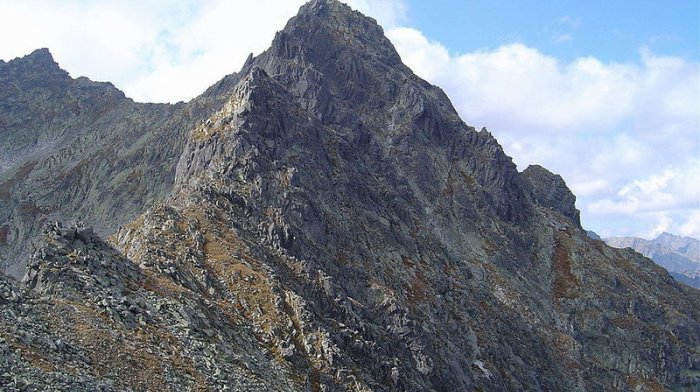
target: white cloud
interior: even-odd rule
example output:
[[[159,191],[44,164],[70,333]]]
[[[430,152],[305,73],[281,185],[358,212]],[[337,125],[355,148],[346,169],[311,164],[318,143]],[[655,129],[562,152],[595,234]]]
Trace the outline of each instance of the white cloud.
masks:
[[[667,213],[656,213],[656,224],[651,231],[649,231],[645,237],[648,238],[655,238],[662,233],[672,231],[671,226],[673,223],[673,219],[669,217]]]
[[[347,0],[346,3],[352,7],[367,15],[374,17],[385,29],[395,28],[407,20],[407,7],[404,0]]]
[[[600,173],[607,171],[614,167],[616,171],[629,174],[635,170],[645,166],[644,163],[654,158],[655,152],[653,148],[642,140],[638,135],[632,136],[626,133],[615,135],[611,135],[606,137],[600,141],[600,145],[589,156],[588,165],[593,172]],[[646,174],[646,166],[643,171]]]
[[[686,167],[675,167],[655,173],[644,179],[635,179],[621,187],[613,197],[598,200],[590,203],[587,207],[592,214],[626,214],[660,212],[681,209],[690,209],[698,207],[700,199],[700,160],[694,160],[687,163]]]
[[[591,179],[591,180],[579,182],[571,185],[570,187],[573,193],[579,197],[585,197],[590,195],[594,195],[607,192],[610,188],[610,182],[604,179]]]
[[[582,24],[582,17],[575,17],[566,15],[555,19],[553,24],[550,24],[545,27],[545,31],[549,32],[551,36],[551,40],[557,44],[571,43],[574,39],[573,32],[577,30]]]
[[[679,228],[678,233],[681,235],[695,238],[700,239],[700,205],[698,208],[691,210],[687,215],[685,221]]]
[[[573,38],[571,34],[566,33],[564,34],[560,34],[553,37],[553,41],[556,43],[560,43],[569,42],[573,40]]]
[[[557,24],[568,26],[575,29],[579,28],[582,24],[582,18],[577,16],[575,17],[566,15],[560,17],[556,19]]]
[[[505,45],[493,50],[451,56],[446,48],[439,43],[430,41],[420,32],[410,28],[398,28],[390,31],[389,35],[407,64],[419,75],[446,88],[465,117],[472,121],[500,118],[497,123],[490,123],[491,127],[538,129],[548,132],[552,128],[558,128],[562,131],[575,131],[584,127],[606,127],[616,123],[628,115],[660,89],[668,90],[661,82],[653,79],[668,74],[682,64],[669,65],[652,63],[658,58],[650,58],[647,67],[634,64],[605,64],[593,57],[584,57],[567,64],[522,44]],[[687,97],[687,87],[677,86],[674,92],[683,103]]]
[[[303,2],[302,0],[281,1],[277,0],[239,1],[235,2],[218,0],[201,3],[189,11],[189,17],[177,17],[172,25],[161,26],[158,38],[150,47],[152,67],[150,71],[141,75],[124,86],[127,95],[150,101],[163,101],[186,100],[200,93],[225,75],[237,71],[251,52],[258,54],[267,48],[272,40],[275,32],[283,28],[287,20],[294,15]]]
[[[82,74],[89,70],[94,70],[94,78],[103,80],[109,77],[121,77],[139,71],[140,49],[147,44],[154,32],[151,26],[127,12],[108,3],[93,3],[33,1],[13,2],[3,0],[0,4],[0,35],[9,39],[3,39],[0,45],[0,58],[9,59],[24,55],[39,47],[49,47],[63,66],[78,74]]]
[[[700,207],[686,211],[681,214],[665,211],[651,213],[646,215],[647,221],[646,232],[638,232],[639,228],[635,231],[630,231],[630,234],[640,237],[650,239],[656,238],[661,234],[665,232],[673,233],[677,235],[686,236],[700,240]]]
[[[620,187],[615,194],[610,197],[603,197],[592,201],[584,208],[593,218],[614,219],[621,216],[635,217],[639,220],[635,235],[652,238],[665,231],[696,237],[700,236],[700,226],[698,210],[700,209],[700,159],[691,159],[683,165],[661,170],[641,179],[634,179]]]
[[[283,28],[287,20],[296,13],[305,0],[192,0],[176,2],[161,0],[144,1],[126,0],[120,2],[71,0],[67,1],[29,0],[24,1],[0,0],[0,36],[13,38],[0,40],[0,58],[7,60],[27,54],[37,48],[48,47],[59,64],[74,76],[87,76],[94,80],[111,81],[131,97],[139,101],[172,102],[191,99],[224,76],[239,70],[249,53],[259,54],[269,46],[275,32]],[[404,20],[406,7],[403,0],[349,0],[349,5],[377,18],[384,26],[393,26]]]

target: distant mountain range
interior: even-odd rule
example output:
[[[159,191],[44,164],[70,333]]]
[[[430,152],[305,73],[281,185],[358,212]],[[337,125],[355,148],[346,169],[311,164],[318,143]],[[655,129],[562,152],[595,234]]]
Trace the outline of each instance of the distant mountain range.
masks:
[[[605,238],[604,241],[611,246],[618,248],[632,248],[647,257],[648,257],[669,271],[673,277],[682,282],[696,288],[700,288],[700,241],[694,238],[678,236],[667,233],[663,233],[655,239],[649,240],[632,237],[615,237]]]

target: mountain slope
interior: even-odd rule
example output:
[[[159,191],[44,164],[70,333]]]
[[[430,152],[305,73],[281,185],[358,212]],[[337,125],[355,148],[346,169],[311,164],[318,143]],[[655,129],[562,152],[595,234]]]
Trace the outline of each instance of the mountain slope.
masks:
[[[97,83],[84,78],[73,79],[54,62],[48,50],[40,49],[24,57],[0,64],[0,184],[0,268],[16,277],[22,276],[32,240],[38,235],[42,224],[53,219],[88,220],[102,235],[111,233],[143,211],[145,207],[163,198],[169,193],[174,182],[175,167],[188,131],[198,122],[210,116],[223,101],[222,95],[205,94],[189,103],[173,105],[135,103],[109,83]]]
[[[48,331],[31,311],[28,341],[15,327],[0,332],[21,376],[37,385],[66,376],[74,389],[218,389],[224,384],[239,390],[381,391],[386,390],[540,390],[555,391],[640,390],[696,390],[699,384],[700,294],[675,282],[666,272],[635,252],[614,249],[589,238],[579,224],[573,196],[561,178],[537,166],[520,173],[486,129],[478,132],[461,121],[445,95],[410,72],[376,23],[335,0],[316,0],[306,4],[275,38],[269,50],[247,62],[239,73],[227,77],[204,93],[225,97],[212,104],[209,119],[195,123],[185,135],[170,196],[118,230],[106,244],[83,227],[47,226],[22,285],[27,292],[2,303],[4,324],[16,324],[15,306],[40,306],[32,295],[61,308],[43,307],[64,328]],[[48,350],[57,337],[76,353],[70,376],[31,356]],[[164,378],[154,381],[134,377],[134,369],[156,363]],[[101,357],[94,337],[104,334],[114,342],[113,356]],[[61,309],[78,309],[80,324],[69,319]],[[126,366],[114,368],[119,358],[131,358]],[[11,292],[23,292],[8,281]]]

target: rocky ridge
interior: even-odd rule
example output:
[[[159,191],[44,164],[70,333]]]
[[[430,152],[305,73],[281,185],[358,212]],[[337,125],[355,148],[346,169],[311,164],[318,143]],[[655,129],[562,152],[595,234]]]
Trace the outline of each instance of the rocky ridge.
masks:
[[[6,342],[5,388],[39,389],[65,383],[75,390],[177,390],[188,389],[369,391],[396,390],[698,390],[700,383],[700,294],[675,282],[667,273],[634,251],[614,249],[587,237],[578,220],[575,199],[561,178],[537,166],[520,173],[489,132],[464,125],[445,95],[410,72],[374,21],[333,0],[316,0],[306,4],[276,37],[269,49],[208,90],[209,114],[186,131],[168,196],[116,231],[107,243],[83,225],[46,224],[21,286],[4,279],[2,339]],[[38,362],[33,360],[58,340],[72,347],[71,356]],[[100,356],[103,341],[113,346],[112,355]],[[19,316],[32,325],[12,329]],[[22,347],[22,330],[33,335]],[[66,369],[49,365],[67,362]],[[16,307],[28,309],[22,317]]]
[[[109,83],[94,82],[82,77],[74,79],[57,65],[47,49],[39,49],[31,54],[0,65],[0,204],[0,268],[18,279],[23,275],[31,242],[38,236],[44,223],[54,220],[88,220],[99,234],[108,235],[143,211],[147,206],[165,198],[171,192],[175,167],[188,133],[195,124],[209,117],[223,102],[225,93],[208,92],[186,104],[144,104],[134,102]]]
[[[580,211],[575,207],[576,197],[569,189],[561,176],[553,174],[546,169],[538,165],[531,165],[521,173],[532,185],[532,193],[531,197],[540,205],[554,209],[580,226]]]
[[[286,391],[292,388],[285,379],[274,375],[285,373],[266,358],[266,354],[242,319],[233,320],[212,305],[211,299],[177,285],[165,286],[162,278],[128,260],[112,246],[94,235],[91,228],[79,225],[64,226],[56,221],[43,229],[42,245],[32,255],[22,287],[2,276],[2,331],[0,343],[3,361],[0,382],[4,390],[190,390],[217,389]]]

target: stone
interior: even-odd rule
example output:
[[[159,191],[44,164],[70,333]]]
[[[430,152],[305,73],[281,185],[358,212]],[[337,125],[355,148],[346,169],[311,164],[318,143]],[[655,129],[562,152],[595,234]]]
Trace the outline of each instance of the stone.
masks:
[[[21,134],[20,119],[49,110],[35,96],[45,93],[59,98],[78,93],[80,112],[62,111],[61,123],[96,140],[84,157],[77,136],[48,135],[71,154],[11,167],[2,181],[15,202],[34,192],[36,209],[2,206],[2,213],[20,222],[14,228],[37,247],[25,261],[27,272],[21,284],[0,276],[0,287],[17,293],[18,300],[0,302],[0,330],[10,343],[1,346],[0,372],[23,378],[38,390],[221,390],[223,385],[238,391],[415,391],[494,390],[503,391],[694,390],[698,387],[700,294],[678,283],[647,259],[630,250],[612,248],[589,238],[580,226],[574,198],[561,178],[537,166],[520,173],[490,132],[465,125],[442,90],[420,79],[405,65],[377,23],[335,0],[316,0],[304,5],[261,55],[249,58],[240,72],[228,75],[189,104],[143,105],[130,102],[109,85],[71,78],[43,54],[0,65],[2,88],[0,92],[22,100],[22,111],[0,114],[14,120],[10,135]],[[89,236],[82,225],[63,223],[34,228],[36,215],[77,217],[96,229]],[[77,196],[70,200],[62,190],[51,196],[36,190],[60,174]],[[108,183],[115,192],[98,201],[79,190]],[[30,142],[17,140],[12,148],[31,158]],[[107,145],[124,154],[115,163],[105,159]],[[93,130],[77,126],[90,113],[98,118]],[[66,342],[59,352],[45,342]],[[5,390],[13,380],[1,378]],[[19,210],[37,212],[29,218]]]
[[[531,165],[522,172],[523,177],[528,181],[531,187],[531,196],[537,204],[554,209],[570,219],[578,226],[581,227],[580,218],[580,211],[575,207],[576,198],[559,175],[552,173],[546,169],[538,165]]]

